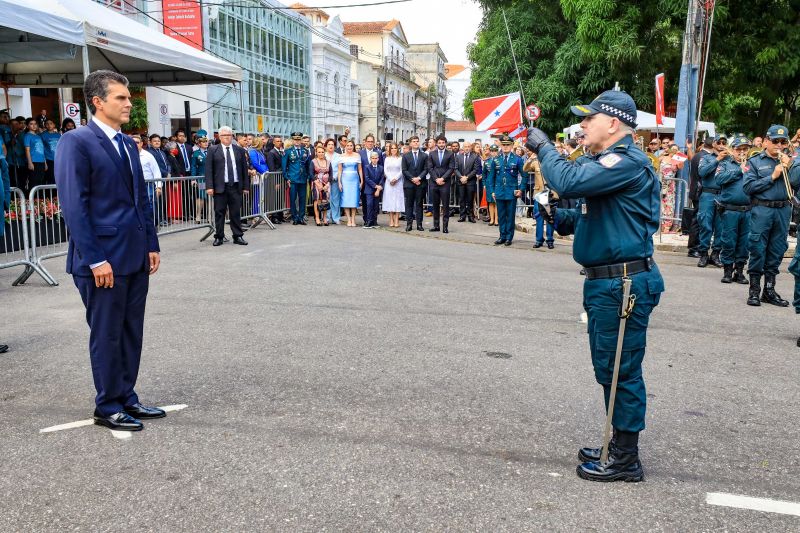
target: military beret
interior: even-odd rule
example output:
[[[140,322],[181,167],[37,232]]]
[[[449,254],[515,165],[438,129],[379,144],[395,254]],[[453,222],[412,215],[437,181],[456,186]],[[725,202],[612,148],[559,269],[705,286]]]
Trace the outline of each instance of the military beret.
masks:
[[[779,125],[773,125],[767,130],[766,137],[771,140],[784,139],[789,139],[788,130],[785,126]]]
[[[196,134],[199,137],[207,137],[208,134],[206,130],[202,129],[201,129],[197,131]]]
[[[625,124],[633,128],[636,128],[637,111],[635,103],[631,96],[623,91],[608,90],[604,92],[597,97],[589,104],[572,106],[571,110],[574,115],[583,117],[598,114],[603,114],[617,118]]]

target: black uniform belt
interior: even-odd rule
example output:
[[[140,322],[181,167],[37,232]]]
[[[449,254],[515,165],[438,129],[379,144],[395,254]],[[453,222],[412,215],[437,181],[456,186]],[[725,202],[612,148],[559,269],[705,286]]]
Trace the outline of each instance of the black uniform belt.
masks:
[[[714,194],[719,194],[721,190],[722,189],[717,189],[713,188],[703,187],[702,190],[702,192],[706,192]]]
[[[585,267],[586,278],[590,280],[614,278],[623,277],[625,274],[630,275],[652,270],[655,263],[651,256],[645,259],[637,260],[624,263],[605,265],[590,267]]]
[[[721,203],[717,205],[719,205],[721,209],[726,210],[742,212],[746,212],[751,210],[751,205],[737,205]]]
[[[792,204],[788,200],[782,201],[767,201],[753,198],[751,201],[751,206],[760,206],[774,208],[783,208]]]

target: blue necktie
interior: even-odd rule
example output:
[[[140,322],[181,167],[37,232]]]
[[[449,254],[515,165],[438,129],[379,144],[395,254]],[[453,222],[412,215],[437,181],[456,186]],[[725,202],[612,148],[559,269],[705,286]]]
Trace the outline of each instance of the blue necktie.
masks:
[[[117,144],[122,161],[127,185],[132,195],[133,195],[133,176],[130,159],[124,142],[122,133],[117,133],[114,138]]]

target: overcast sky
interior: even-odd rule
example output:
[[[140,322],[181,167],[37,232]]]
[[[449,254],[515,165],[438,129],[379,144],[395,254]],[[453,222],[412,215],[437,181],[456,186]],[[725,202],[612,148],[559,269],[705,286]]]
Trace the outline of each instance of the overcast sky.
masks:
[[[396,4],[341,8],[324,7],[331,16],[339,15],[343,22],[377,21],[399,19],[410,43],[439,43],[449,62],[467,65],[466,46],[474,40],[482,15],[480,8],[474,0],[410,0],[403,3]],[[303,4],[310,6],[326,6],[364,3],[363,0],[301,0]]]

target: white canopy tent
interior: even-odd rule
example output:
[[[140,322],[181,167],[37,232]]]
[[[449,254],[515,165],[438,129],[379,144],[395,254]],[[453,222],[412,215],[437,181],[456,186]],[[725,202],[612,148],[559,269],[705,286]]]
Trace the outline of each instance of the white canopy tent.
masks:
[[[664,124],[660,126],[656,126],[656,115],[638,110],[637,111],[637,131],[640,132],[644,131],[664,133],[674,133],[676,118],[664,117]],[[716,135],[715,123],[710,122],[700,121],[698,125],[698,137],[701,132],[706,132],[711,136]],[[580,129],[580,124],[574,124],[569,127],[564,129],[564,133],[571,139]]]
[[[225,82],[241,82],[242,68],[198,50],[163,33],[136,22],[127,17],[91,0],[0,0],[0,63],[4,63],[0,72],[0,83],[6,86],[39,87],[80,87],[89,71],[100,69],[112,69],[125,75],[133,85],[180,85]]]

